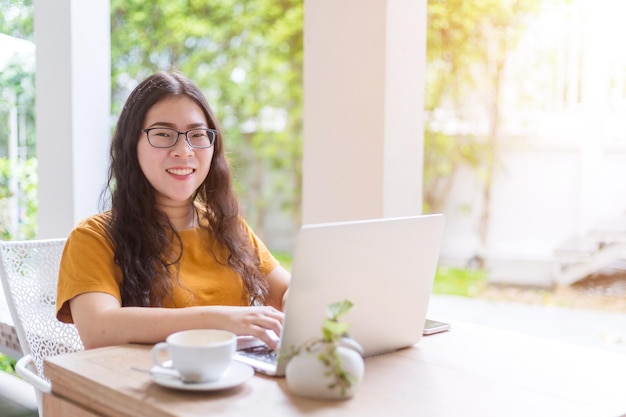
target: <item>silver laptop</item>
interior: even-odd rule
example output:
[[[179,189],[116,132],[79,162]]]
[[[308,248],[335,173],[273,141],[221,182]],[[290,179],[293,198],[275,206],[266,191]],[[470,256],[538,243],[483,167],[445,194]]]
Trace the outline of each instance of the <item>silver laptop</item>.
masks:
[[[287,361],[276,359],[285,357],[293,348],[313,338],[321,337],[321,325],[326,316],[326,305],[347,299],[355,305],[341,320],[350,324],[349,335],[363,346],[365,357],[392,351],[416,344],[422,336],[434,276],[438,261],[444,226],[444,216],[440,214],[407,217],[306,225],[301,228],[297,237],[289,294],[285,310],[285,318],[278,350],[274,352],[256,339],[241,339],[236,360],[250,365],[260,372],[283,377]]]

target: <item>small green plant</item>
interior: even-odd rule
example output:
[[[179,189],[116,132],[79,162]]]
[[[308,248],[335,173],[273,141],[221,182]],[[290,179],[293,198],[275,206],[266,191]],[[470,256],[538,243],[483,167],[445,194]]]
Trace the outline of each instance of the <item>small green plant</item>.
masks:
[[[333,382],[329,384],[328,388],[331,389],[339,388],[343,397],[347,390],[356,382],[354,377],[343,368],[341,359],[337,349],[339,343],[348,336],[349,323],[340,322],[339,318],[347,313],[353,307],[353,303],[347,300],[331,304],[327,308],[328,318],[325,319],[322,326],[322,331],[324,346],[323,351],[318,355],[318,359],[326,366],[327,370],[326,375],[333,378]],[[357,343],[350,339],[350,342]]]
[[[340,322],[339,318],[349,312],[354,307],[353,303],[345,299],[344,301],[333,303],[327,306],[326,312],[328,316],[324,321],[322,327],[323,340],[329,343],[336,342],[341,338],[347,336],[347,332],[349,328],[349,324],[344,322]]]
[[[317,353],[317,358],[326,368],[325,376],[330,377],[331,381],[327,387],[332,390],[339,389],[342,397],[345,397],[347,392],[354,384],[358,382],[356,377],[346,370],[343,366],[342,360],[338,350],[340,346],[352,349],[356,351],[360,354],[362,350],[359,344],[354,340],[348,337],[349,324],[344,322],[339,322],[340,318],[350,311],[353,308],[354,304],[348,300],[329,304],[326,309],[327,317],[323,322],[321,329],[322,333],[322,337],[308,341],[298,348],[293,348],[289,358],[292,358],[303,352]]]

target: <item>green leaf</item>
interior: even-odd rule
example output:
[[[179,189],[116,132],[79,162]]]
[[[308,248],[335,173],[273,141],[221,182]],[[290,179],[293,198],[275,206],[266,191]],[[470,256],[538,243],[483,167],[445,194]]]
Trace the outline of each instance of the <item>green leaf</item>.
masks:
[[[347,334],[347,331],[349,327],[348,323],[337,322],[329,319],[326,319],[323,323],[322,329],[323,339],[326,341],[332,341],[343,336]]]
[[[327,312],[328,316],[331,320],[335,321],[345,314],[354,306],[353,303],[348,300],[344,300],[340,302],[333,303],[327,306]]]

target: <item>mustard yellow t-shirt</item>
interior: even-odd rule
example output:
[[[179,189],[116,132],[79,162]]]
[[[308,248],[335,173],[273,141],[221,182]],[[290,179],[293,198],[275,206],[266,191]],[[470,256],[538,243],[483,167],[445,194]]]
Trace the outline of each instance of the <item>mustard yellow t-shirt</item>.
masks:
[[[111,294],[121,302],[120,285],[122,281],[121,269],[114,262],[113,246],[105,232],[110,216],[109,212],[90,217],[78,224],[68,237],[61,260],[57,292],[57,318],[61,321],[71,323],[73,321],[68,302],[78,295],[89,292],[100,292]],[[181,285],[174,285],[172,298],[163,302],[165,307],[183,307],[205,305],[246,305],[246,293],[241,276],[226,265],[218,263],[207,249],[205,229],[195,228],[178,232],[182,240],[183,248],[183,255],[180,261],[179,277]],[[279,264],[262,242],[242,219],[261,261],[261,271],[266,276]]]

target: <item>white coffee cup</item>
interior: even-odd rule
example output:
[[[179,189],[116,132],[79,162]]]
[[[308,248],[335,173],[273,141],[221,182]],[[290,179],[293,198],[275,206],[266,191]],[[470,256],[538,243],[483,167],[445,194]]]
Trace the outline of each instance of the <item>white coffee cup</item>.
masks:
[[[154,364],[160,367],[177,370],[182,380],[186,382],[203,382],[216,381],[227,371],[231,364],[236,350],[237,339],[235,334],[228,331],[213,329],[197,329],[174,333],[167,337],[166,341],[155,344],[151,351]],[[169,359],[172,366],[165,366],[165,362]],[[162,359],[166,355],[167,359]]]

